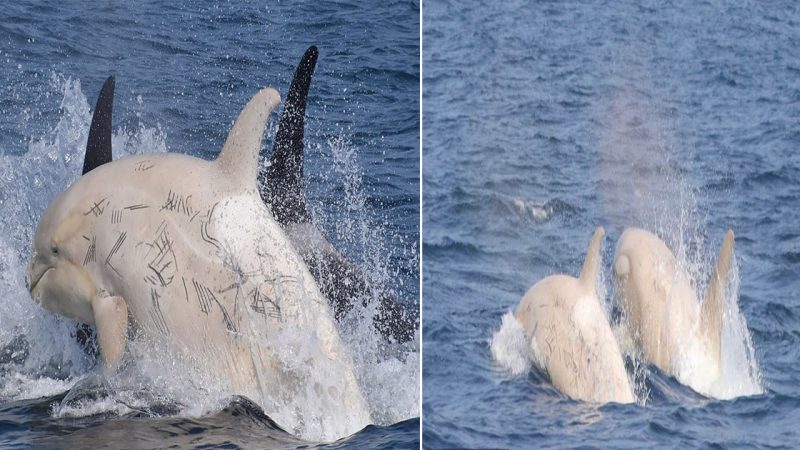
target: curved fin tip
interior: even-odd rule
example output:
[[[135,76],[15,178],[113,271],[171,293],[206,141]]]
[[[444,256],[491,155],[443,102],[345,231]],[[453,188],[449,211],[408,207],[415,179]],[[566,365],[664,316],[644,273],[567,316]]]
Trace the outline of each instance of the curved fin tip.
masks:
[[[584,263],[580,276],[580,282],[594,286],[600,263],[600,252],[603,239],[605,235],[605,231],[603,227],[598,227],[595,231],[590,241]]]

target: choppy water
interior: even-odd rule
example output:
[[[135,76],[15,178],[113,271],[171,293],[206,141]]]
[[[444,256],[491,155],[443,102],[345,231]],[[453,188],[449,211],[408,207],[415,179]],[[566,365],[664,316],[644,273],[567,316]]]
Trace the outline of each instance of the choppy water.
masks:
[[[393,2],[377,5],[355,2],[316,2],[299,5],[269,2],[189,2],[183,6],[154,2],[115,3],[28,1],[4,5],[0,17],[0,167],[0,446],[38,445],[72,447],[102,442],[111,447],[231,445],[292,447],[312,445],[280,430],[258,407],[244,399],[181,384],[187,374],[151,373],[130,390],[113,389],[97,379],[95,361],[84,354],[70,335],[75,326],[34,305],[24,287],[24,268],[37,218],[51,199],[79,176],[91,113],[100,85],[109,74],[117,75],[113,141],[115,156],[154,151],[178,151],[210,159],[219,151],[235,116],[257,88],[271,84],[285,95],[296,64],[308,45],[318,45],[320,53],[308,105],[306,183],[313,215],[334,244],[397,295],[411,309],[418,307],[419,131],[419,2]],[[354,355],[359,378],[376,424],[335,444],[342,447],[411,448],[419,446],[419,343],[386,347],[370,328],[350,323],[341,330]],[[270,148],[279,111],[273,117],[264,144]]]
[[[800,442],[797,425],[800,414],[800,257],[800,166],[798,125],[800,116],[800,11],[793,2],[668,2],[460,2],[447,0],[425,3],[423,10],[423,347],[423,442],[426,447],[681,447],[796,447]],[[594,227],[603,225],[607,231],[603,251],[605,280],[609,279],[614,247],[625,226],[640,226],[660,234],[671,246],[703,290],[727,227],[736,231],[734,286],[727,302],[725,355],[728,389],[736,398],[723,401],[704,398],[656,370],[629,357],[629,369],[638,382],[639,404],[594,406],[566,399],[535,369],[513,376],[514,359],[498,362],[490,346],[506,312],[514,310],[527,289],[545,276],[561,272],[578,275]],[[616,305],[611,282],[604,281],[609,310]],[[521,370],[530,362],[515,360]]]

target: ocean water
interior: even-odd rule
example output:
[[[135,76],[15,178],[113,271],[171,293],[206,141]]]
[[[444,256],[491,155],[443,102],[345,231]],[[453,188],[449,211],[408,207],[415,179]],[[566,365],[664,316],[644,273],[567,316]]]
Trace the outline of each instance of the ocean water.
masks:
[[[94,359],[83,352],[73,338],[75,325],[35,305],[24,287],[24,272],[37,219],[52,198],[79,177],[92,109],[101,85],[109,74],[116,75],[113,136],[114,157],[157,151],[181,152],[208,159],[217,155],[238,112],[259,88],[272,85],[285,95],[298,60],[309,45],[317,45],[320,54],[310,92],[306,128],[306,192],[315,220],[335,246],[397,296],[412,311],[419,307],[419,2],[320,2],[293,4],[270,2],[188,2],[180,5],[161,2],[89,2],[25,1],[3,6],[0,16],[0,158],[0,447],[92,447],[190,447],[205,446],[298,448],[328,445],[295,437],[280,429],[259,406],[244,398],[185,385],[186,373],[149,372],[124,389],[102,377]],[[357,373],[375,424],[330,445],[337,448],[416,448],[419,444],[419,340],[402,345],[385,345],[369,326],[351,319],[340,330],[355,359]],[[263,146],[270,149],[281,108],[271,118]]]
[[[423,446],[429,448],[567,448],[588,446],[606,448],[779,448],[800,446],[800,257],[800,80],[800,9],[792,2],[519,2],[459,1],[443,0],[423,5]],[[595,405],[572,401],[553,388],[546,376],[532,367],[511,313],[529,287],[547,275],[562,273],[578,276],[592,232],[604,226],[602,297],[606,313],[616,322],[620,313],[610,275],[615,244],[626,227],[640,226],[656,233],[670,245],[702,294],[728,227],[736,232],[735,263],[726,300],[721,400],[703,397],[644,362],[628,347],[625,361],[638,398],[636,405]]]

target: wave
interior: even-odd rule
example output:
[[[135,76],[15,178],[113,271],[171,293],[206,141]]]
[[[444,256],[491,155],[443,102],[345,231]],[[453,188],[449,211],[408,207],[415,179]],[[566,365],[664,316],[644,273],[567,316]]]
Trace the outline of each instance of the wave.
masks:
[[[26,443],[37,447],[78,448],[93,448],[102,443],[111,447],[140,448],[159,448],[167,446],[186,448],[234,446],[238,448],[315,448],[315,444],[298,439],[285,431],[255,403],[246,397],[234,396],[225,400],[216,413],[201,417],[183,417],[175,414],[181,405],[151,399],[148,392],[128,392],[127,399],[115,398],[115,394],[107,389],[83,387],[32,400],[23,400],[0,410],[3,431],[0,445]],[[417,448],[419,444],[419,419],[415,418],[385,426],[369,425],[354,435],[326,445],[325,448],[377,448],[383,446],[391,448]],[[42,421],[47,421],[47,427],[36,426]]]
[[[428,240],[423,241],[423,251],[427,257],[432,257],[447,254],[456,254],[461,256],[472,257],[479,255],[483,253],[481,249],[475,245],[470,243],[464,242],[447,237],[443,237],[435,242],[431,242]]]

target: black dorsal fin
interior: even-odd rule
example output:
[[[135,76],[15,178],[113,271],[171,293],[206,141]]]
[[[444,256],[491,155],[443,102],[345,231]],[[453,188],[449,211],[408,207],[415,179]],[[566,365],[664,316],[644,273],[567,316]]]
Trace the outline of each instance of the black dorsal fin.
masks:
[[[304,188],[304,124],[306,106],[310,84],[319,52],[315,46],[311,46],[306,51],[297,68],[286,98],[285,105],[278,128],[269,165],[266,170],[265,179],[261,194],[264,201],[270,204],[274,216],[282,225],[309,222],[311,219],[306,207]]]
[[[98,97],[90,127],[85,156],[82,174],[85,174],[99,166],[112,161],[112,118],[113,100],[115,84],[115,79],[113,75],[108,77],[103,86]]]

